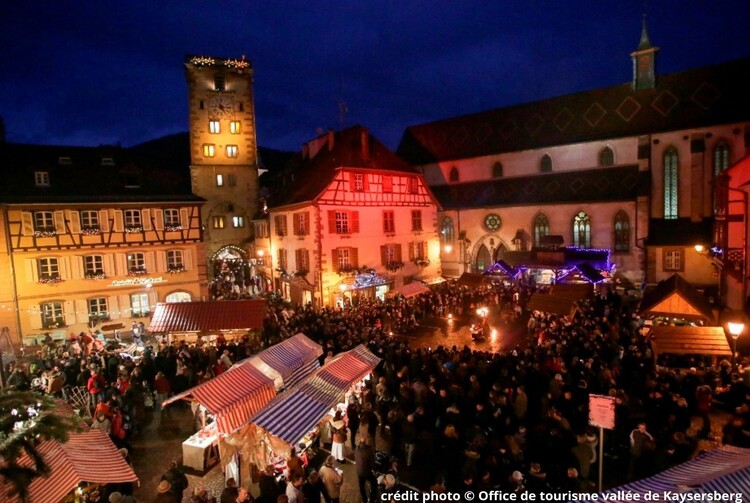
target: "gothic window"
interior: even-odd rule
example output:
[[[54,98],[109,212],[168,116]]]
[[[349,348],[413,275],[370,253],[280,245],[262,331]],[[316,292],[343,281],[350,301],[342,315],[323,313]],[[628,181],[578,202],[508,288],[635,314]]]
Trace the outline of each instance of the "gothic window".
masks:
[[[618,252],[628,252],[629,250],[630,237],[629,218],[628,214],[624,211],[620,210],[615,216],[614,221],[614,249]]]
[[[614,154],[613,150],[609,147],[605,147],[599,152],[598,165],[601,167],[608,167],[614,165]]]
[[[452,167],[449,173],[449,181],[452,182],[458,182],[459,180],[459,174],[458,170],[455,166],[453,167]]]
[[[678,156],[677,151],[674,147],[670,147],[665,152],[663,161],[664,175],[664,219],[674,219],[678,218]]]
[[[440,236],[443,245],[453,246],[454,242],[454,229],[452,219],[449,217],[445,217],[442,222],[441,232]]]
[[[541,247],[541,241],[544,236],[548,236],[550,232],[550,227],[548,218],[544,214],[540,213],[534,220],[533,225],[534,247]]]
[[[574,217],[573,224],[573,245],[578,248],[590,248],[591,244],[591,229],[590,218],[585,212],[581,211]]]
[[[729,148],[728,144],[724,141],[720,141],[716,146],[714,150],[713,171],[714,176],[721,174],[723,172],[729,168]]]
[[[498,178],[503,176],[503,166],[501,162],[495,162],[492,168],[492,177],[494,178]]]
[[[544,173],[547,172],[551,172],[552,170],[552,161],[551,157],[547,154],[546,154],[541,158],[540,165],[540,171]]]

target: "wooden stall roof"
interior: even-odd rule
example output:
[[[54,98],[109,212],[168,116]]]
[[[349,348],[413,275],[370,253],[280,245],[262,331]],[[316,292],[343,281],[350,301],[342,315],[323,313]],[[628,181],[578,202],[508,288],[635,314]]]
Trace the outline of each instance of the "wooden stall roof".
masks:
[[[223,331],[262,329],[265,312],[265,301],[261,299],[247,300],[168,303],[157,303],[149,328],[150,333],[215,333]]]
[[[567,316],[571,314],[575,306],[576,299],[560,295],[535,292],[531,297],[527,305],[527,309],[532,310],[536,310],[549,313]]]
[[[655,354],[689,354],[731,356],[731,350],[725,333],[722,327],[669,326],[654,326],[651,332],[652,338],[651,343]]]
[[[587,299],[592,297],[594,289],[592,283],[577,283],[575,284],[555,284],[551,289],[551,294],[559,297],[563,297],[575,300]]]
[[[475,273],[463,273],[457,281],[459,285],[466,286],[470,288],[478,288],[482,283],[485,277],[483,274]]]
[[[669,278],[658,283],[654,289],[646,292],[641,302],[640,311],[643,315],[664,316],[675,318],[700,319],[712,324],[717,323],[712,307],[706,298],[678,274],[674,274]]]

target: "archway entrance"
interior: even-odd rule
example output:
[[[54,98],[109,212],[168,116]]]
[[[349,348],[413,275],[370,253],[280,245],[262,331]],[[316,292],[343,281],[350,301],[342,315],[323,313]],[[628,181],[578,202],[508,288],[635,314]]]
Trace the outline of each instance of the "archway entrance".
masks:
[[[222,248],[212,256],[211,261],[213,276],[210,286],[211,299],[220,300],[246,298],[256,296],[262,292],[265,280],[257,275],[256,265],[247,260],[245,251],[236,246],[230,245]]]
[[[483,272],[494,263],[492,256],[489,250],[485,244],[482,244],[479,248],[476,255],[475,264],[475,272],[479,273]]]

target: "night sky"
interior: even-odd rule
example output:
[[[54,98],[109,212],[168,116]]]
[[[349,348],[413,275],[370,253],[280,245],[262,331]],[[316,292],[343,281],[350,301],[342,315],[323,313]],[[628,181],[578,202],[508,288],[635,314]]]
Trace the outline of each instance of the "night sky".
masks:
[[[576,0],[393,1],[347,0],[340,1],[170,0],[79,1],[75,0],[4,0],[0,2],[0,45],[5,52],[0,62],[0,115],[4,120],[8,142],[69,145],[132,144],[187,130],[187,93],[182,63],[186,54],[237,58],[245,55],[254,65],[256,115],[259,146],[295,151],[320,130],[341,128],[338,103],[342,97],[348,109],[343,126],[362,124],[393,149],[407,126],[473,112],[627,82],[631,76],[630,54],[638,45],[644,1]],[[743,0],[650,0],[646,6],[651,41],[660,48],[657,72],[667,73],[750,55],[750,2]]]

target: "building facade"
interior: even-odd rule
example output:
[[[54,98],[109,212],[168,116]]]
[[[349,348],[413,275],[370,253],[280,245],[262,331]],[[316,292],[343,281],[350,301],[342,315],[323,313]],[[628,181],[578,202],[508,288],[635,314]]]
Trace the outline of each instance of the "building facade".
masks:
[[[225,273],[241,275],[247,273],[249,243],[251,238],[250,220],[258,210],[258,160],[253,91],[253,72],[250,63],[244,59],[230,59],[200,56],[188,56],[184,62],[189,98],[190,151],[190,174],[193,193],[206,200],[202,213],[207,266],[211,276],[218,275],[224,267]]]
[[[2,193],[2,234],[0,301],[3,327],[7,326],[15,343],[33,343],[47,332],[57,339],[104,326],[121,324],[128,329],[133,321],[146,321],[157,302],[196,300],[207,296],[206,271],[201,259],[205,254],[201,237],[200,198],[191,195],[187,173],[158,168],[140,159],[144,152],[115,148],[54,147],[8,144],[0,146],[0,160],[8,182]]]
[[[386,293],[416,278],[425,279],[439,275],[439,244],[436,227],[437,203],[421,176],[370,135],[366,128],[357,126],[338,132],[329,132],[305,144],[295,167],[283,178],[287,180],[270,192],[267,249],[258,239],[259,251],[272,261],[276,287],[286,299],[303,304],[310,302],[317,306],[343,305],[361,298],[384,297]],[[263,228],[263,221],[257,221],[256,226]]]
[[[693,284],[710,291],[718,288],[718,277],[710,261],[694,252],[695,244],[714,245],[715,178],[733,162],[750,152],[750,107],[745,89],[750,71],[750,58],[663,76],[656,74],[657,48],[651,44],[644,24],[638,48],[632,53],[633,79],[630,83],[408,127],[397,151],[422,173],[445,210],[438,215],[442,241],[441,256],[443,271],[452,277],[468,271],[480,272],[500,259],[524,266],[525,255],[514,252],[565,248],[609,250],[612,267],[636,284],[655,283],[677,272]]]

